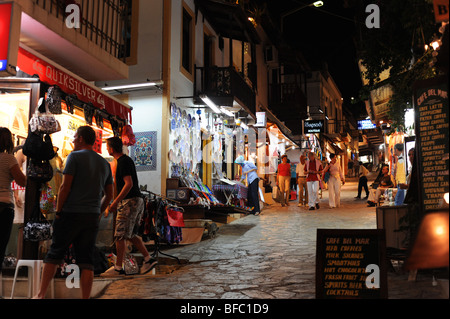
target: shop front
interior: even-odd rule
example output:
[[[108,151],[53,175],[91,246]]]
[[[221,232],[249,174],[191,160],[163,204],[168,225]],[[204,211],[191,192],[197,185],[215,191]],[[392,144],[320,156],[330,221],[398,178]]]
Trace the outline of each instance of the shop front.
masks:
[[[13,185],[16,202],[14,226],[7,252],[19,258],[39,259],[45,252],[47,248],[35,242],[23,241],[20,226],[29,221],[38,195],[41,211],[48,220],[54,219],[54,210],[66,158],[73,149],[72,141],[77,128],[84,125],[90,125],[97,133],[96,151],[113,163],[106,150],[105,139],[114,136],[121,136],[123,127],[131,123],[131,108],[127,105],[106,94],[86,81],[22,44],[18,51],[17,76],[0,78],[0,125],[9,128],[13,134],[16,153],[14,153],[25,173],[27,161],[21,150],[29,132],[29,122],[40,105],[51,105],[57,109],[52,108],[49,112],[58,122],[61,128],[58,132],[51,134],[52,145],[57,154],[50,162],[53,169],[53,178],[48,183],[40,184],[28,178],[26,189]]]
[[[248,144],[249,129],[230,111],[223,110],[220,114],[207,107],[183,107],[172,101],[170,106],[169,141],[169,150],[168,154],[169,166],[169,176],[166,181],[166,193],[161,196],[175,202],[184,209],[184,220],[210,220],[222,223],[229,222],[232,214],[248,214],[250,209],[247,205],[247,186],[239,180],[241,174],[240,167],[234,163],[235,158],[241,154],[248,158],[249,149]]]

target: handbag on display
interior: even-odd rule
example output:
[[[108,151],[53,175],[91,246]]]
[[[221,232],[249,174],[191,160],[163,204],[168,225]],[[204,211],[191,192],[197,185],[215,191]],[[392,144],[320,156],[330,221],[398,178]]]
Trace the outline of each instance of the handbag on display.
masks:
[[[40,209],[42,213],[48,216],[48,215],[56,212],[56,197],[53,192],[51,186],[47,183],[42,186],[40,198]]]
[[[49,161],[47,160],[38,160],[30,158],[27,168],[27,177],[33,180],[43,183],[47,182],[51,180],[53,176],[53,169]]]
[[[48,111],[47,105],[45,112],[40,111],[43,98],[42,99],[41,99],[38,107],[29,122],[30,128],[32,132],[37,133],[46,134],[50,134],[58,132],[62,129],[58,121],[52,113]]]
[[[23,147],[23,154],[28,157],[33,159],[40,160],[49,160],[55,157],[56,153],[54,151],[52,141],[49,135],[42,136],[42,134],[37,134],[30,131],[26,140]]]
[[[23,231],[23,235],[25,240],[35,242],[48,240],[52,238],[53,228],[51,224],[42,214],[40,210],[39,203],[36,203],[33,211],[31,219],[25,224]]]
[[[45,103],[46,103],[46,107],[50,113],[55,114],[62,114],[61,100],[62,100],[61,94],[61,90],[56,86],[51,86],[53,87],[49,87]]]

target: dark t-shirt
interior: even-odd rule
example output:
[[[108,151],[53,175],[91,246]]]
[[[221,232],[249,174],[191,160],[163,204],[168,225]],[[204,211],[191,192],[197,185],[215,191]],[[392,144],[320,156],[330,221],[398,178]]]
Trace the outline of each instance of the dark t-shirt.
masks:
[[[116,177],[117,194],[120,193],[125,184],[124,179],[125,176],[131,176],[133,182],[133,186],[125,197],[127,199],[141,196],[141,191],[140,193],[137,175],[135,165],[132,159],[128,156],[124,154],[117,160]]]
[[[391,179],[390,175],[386,175],[388,176],[383,176],[380,181],[380,186],[385,187],[385,188],[388,187],[393,187],[392,179]]]
[[[101,201],[105,187],[109,184],[113,184],[113,179],[110,165],[105,159],[95,152],[91,150],[81,150],[79,151],[74,151],[67,157],[64,173],[73,177],[72,187],[63,207],[63,212],[74,213],[100,213]]]

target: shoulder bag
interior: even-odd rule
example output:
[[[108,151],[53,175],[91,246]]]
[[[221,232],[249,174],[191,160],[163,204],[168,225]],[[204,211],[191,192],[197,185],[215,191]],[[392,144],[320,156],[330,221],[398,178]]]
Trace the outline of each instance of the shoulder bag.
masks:
[[[35,206],[33,210],[31,219],[25,224],[23,231],[24,239],[30,241],[35,242],[48,240],[52,238],[53,229],[51,224],[42,214],[40,210],[39,201]]]

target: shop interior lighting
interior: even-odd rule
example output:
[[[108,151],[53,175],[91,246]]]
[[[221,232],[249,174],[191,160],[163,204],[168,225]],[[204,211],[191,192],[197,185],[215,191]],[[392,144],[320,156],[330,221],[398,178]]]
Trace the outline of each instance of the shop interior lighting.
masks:
[[[222,113],[222,112],[214,102],[209,99],[206,95],[201,95],[200,97],[206,105],[208,105],[214,112],[218,114]]]
[[[221,107],[220,110],[222,113],[230,117],[234,117],[234,113],[231,112],[231,111],[224,109],[226,108]]]
[[[108,86],[101,88],[105,91],[123,90],[132,89],[144,88],[156,86],[161,84],[161,82],[146,82],[144,83],[130,84],[126,85],[114,86]]]

